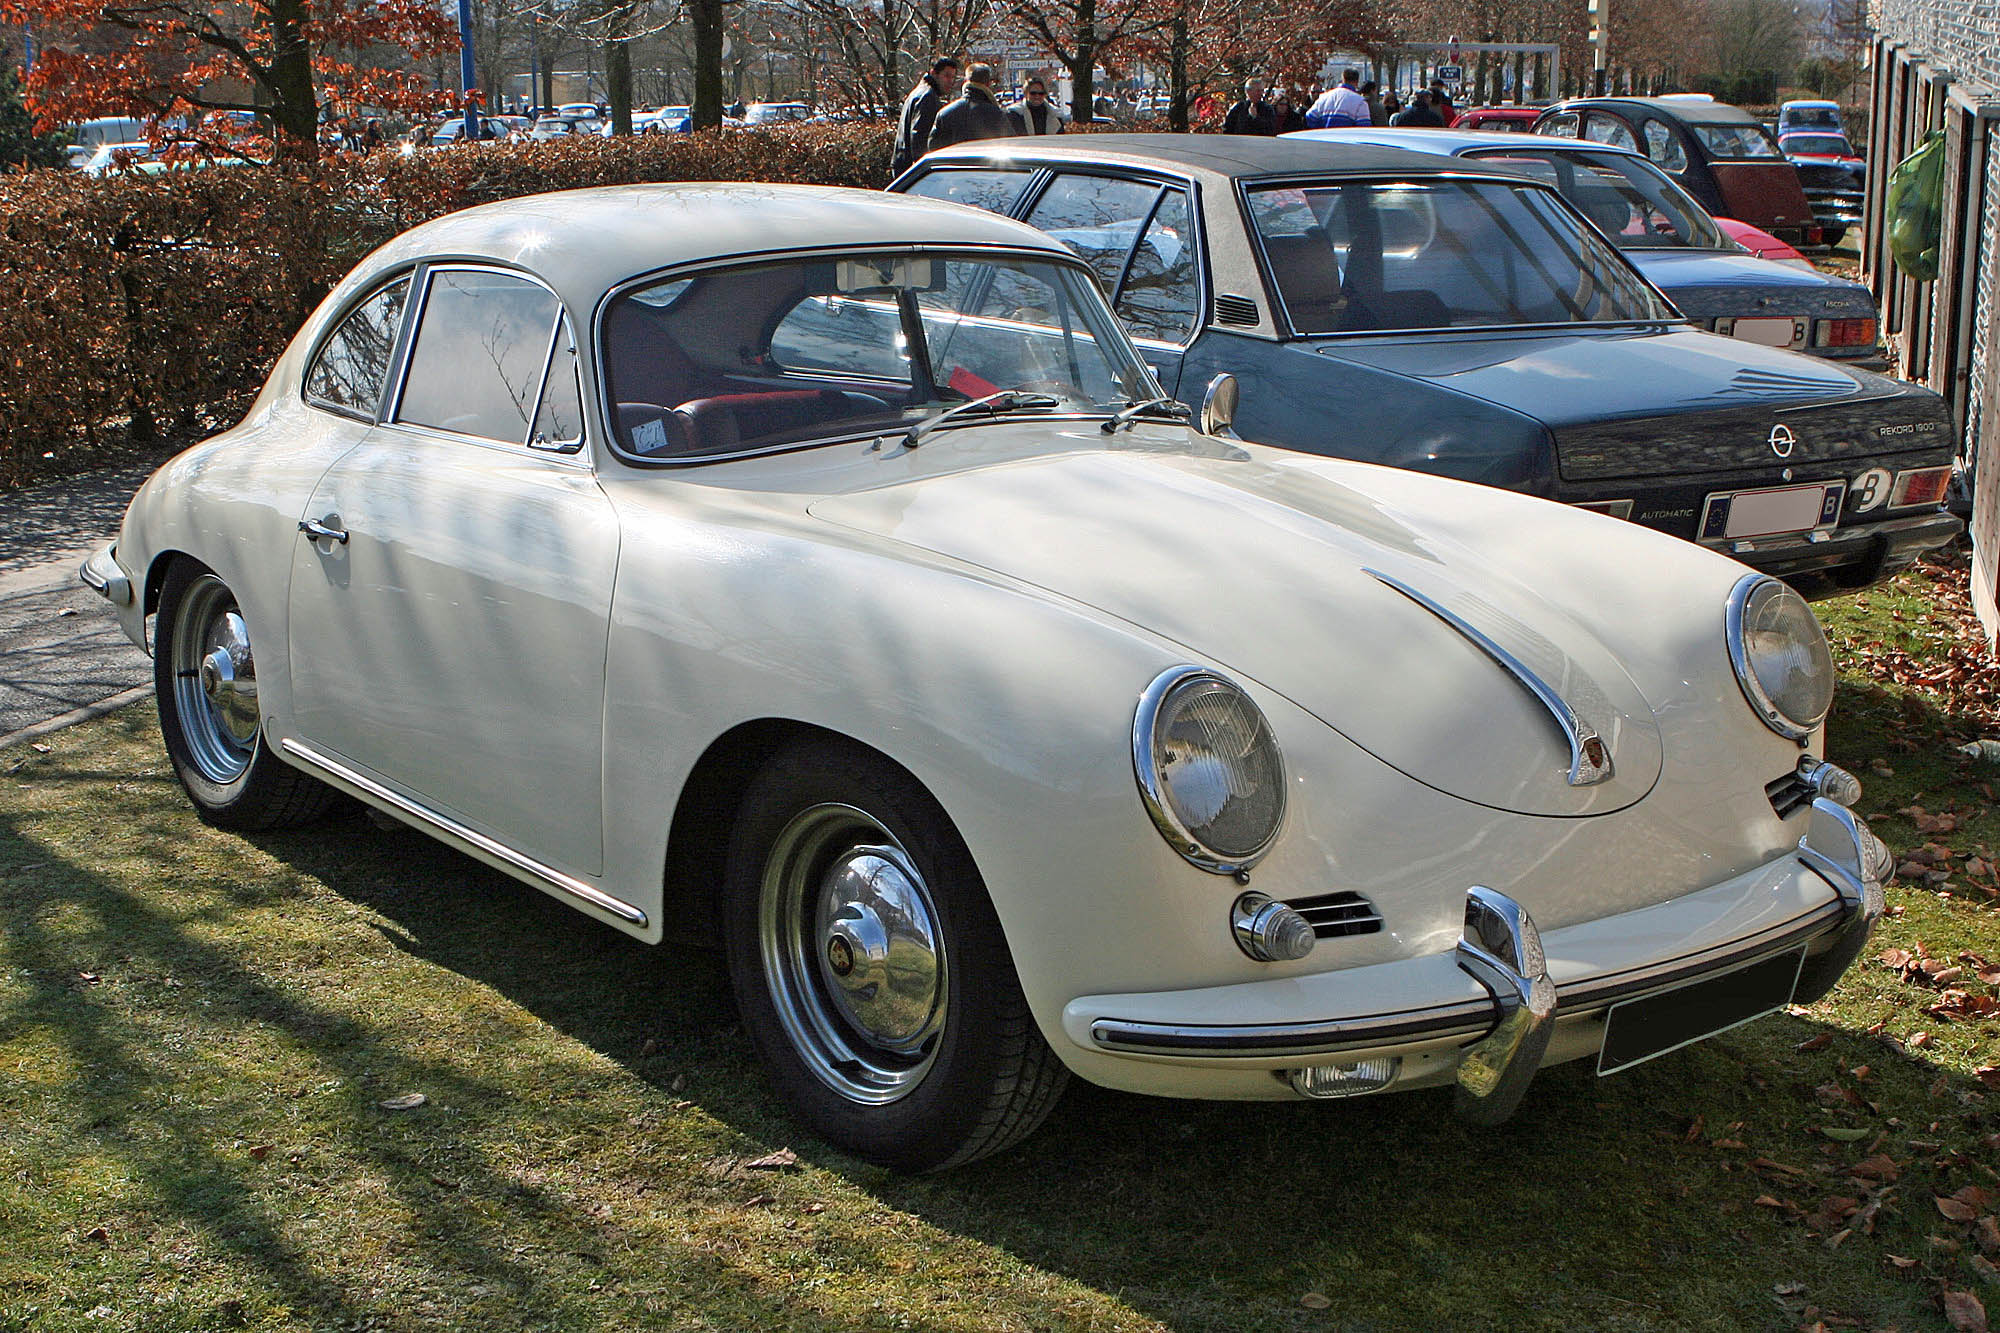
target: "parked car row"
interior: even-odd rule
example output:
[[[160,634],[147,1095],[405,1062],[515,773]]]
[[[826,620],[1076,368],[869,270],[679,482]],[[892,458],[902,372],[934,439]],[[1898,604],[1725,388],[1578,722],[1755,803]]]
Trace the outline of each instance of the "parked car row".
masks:
[[[714,182],[577,191],[471,208],[417,227],[368,256],[305,322],[242,425],[163,466],[81,574],[153,656],[166,754],[203,819],[246,831],[305,822],[343,791],[637,938],[720,948],[750,1041],[784,1103],[829,1142],[904,1170],[942,1169],[1009,1147],[1036,1128],[1072,1076],[1143,1093],[1251,1100],[1443,1089],[1478,1123],[1511,1116],[1542,1065],[1587,1058],[1608,1075],[1831,988],[1866,947],[1893,857],[1852,811],[1860,783],[1823,757],[1835,663],[1808,602],[1776,575],[1876,579],[1959,530],[1938,508],[1951,453],[1941,400],[1853,365],[1694,327],[1651,280],[1659,251],[1724,256],[1698,207],[1615,148],[1467,133],[1413,150],[1347,137],[1099,135],[968,144],[928,155],[886,193]]]

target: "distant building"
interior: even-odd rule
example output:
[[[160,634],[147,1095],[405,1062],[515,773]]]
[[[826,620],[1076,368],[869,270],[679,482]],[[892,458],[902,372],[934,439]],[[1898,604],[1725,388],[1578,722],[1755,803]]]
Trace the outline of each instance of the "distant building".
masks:
[[[1864,277],[1877,296],[1897,371],[1929,385],[1948,398],[1960,431],[1959,450],[1973,484],[1974,600],[1991,641],[2000,625],[1994,594],[2000,586],[2000,325],[2000,129],[2000,7],[1987,0],[1874,0],[1866,220],[1862,257]],[[1883,205],[1890,171],[1933,129],[1944,129],[1948,154],[1939,277],[1931,283],[1913,283],[1894,268],[1888,249]]]

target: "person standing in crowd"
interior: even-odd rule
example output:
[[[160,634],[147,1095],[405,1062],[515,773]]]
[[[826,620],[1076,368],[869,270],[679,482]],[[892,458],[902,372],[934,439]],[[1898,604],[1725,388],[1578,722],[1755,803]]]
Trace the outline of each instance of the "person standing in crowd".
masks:
[[[933,150],[966,141],[1004,137],[1020,132],[1017,123],[1008,111],[1000,105],[992,90],[994,74],[990,65],[975,63],[967,71],[962,95],[938,112],[930,133],[927,150]]]
[[[384,136],[382,130],[382,121],[378,118],[369,118],[358,140],[358,150],[363,153],[370,153],[384,146]]]
[[[892,160],[892,174],[899,175],[923,155],[927,148],[935,120],[942,108],[951,101],[958,82],[961,66],[956,58],[947,55],[938,57],[931,68],[906,97],[899,120]]]
[[[1274,136],[1279,132],[1276,117],[1272,107],[1264,98],[1265,85],[1261,79],[1251,79],[1245,84],[1245,98],[1230,108],[1225,118],[1224,133],[1231,134]]]
[[[1392,88],[1383,94],[1381,101],[1383,119],[1378,123],[1386,125],[1394,123],[1394,118],[1402,111],[1403,105],[1400,98]]]
[[[1433,110],[1440,117],[1443,127],[1449,128],[1456,122],[1457,116],[1449,90],[1441,81],[1433,80],[1430,86],[1430,97]]]
[[[1359,90],[1369,107],[1370,120],[1364,123],[1379,127],[1387,125],[1388,117],[1378,83],[1372,79],[1361,84]]]
[[[1279,134],[1290,133],[1309,128],[1304,113],[1295,102],[1290,90],[1281,90],[1276,94],[1272,104],[1274,117],[1277,121]]]
[[[1324,93],[1306,112],[1306,123],[1313,128],[1328,128],[1364,126],[1372,123],[1369,105],[1359,90],[1360,72],[1357,68],[1344,69],[1341,83]]]
[[[1391,119],[1391,125],[1398,127],[1418,127],[1445,128],[1445,122],[1432,105],[1431,94],[1426,90],[1418,90],[1413,95],[1410,105]]]
[[[1017,123],[1017,132],[1029,135],[1049,135],[1062,133],[1063,118],[1057,109],[1049,103],[1045,80],[1032,77],[1026,81],[1022,100],[1008,110]]]

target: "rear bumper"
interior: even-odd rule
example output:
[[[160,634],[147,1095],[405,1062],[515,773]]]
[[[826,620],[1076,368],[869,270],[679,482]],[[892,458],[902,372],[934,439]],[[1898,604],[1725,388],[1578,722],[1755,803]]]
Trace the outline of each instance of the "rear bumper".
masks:
[[[1373,966],[1193,991],[1079,997],[1064,1008],[1062,1029],[1072,1044],[1096,1058],[1071,1060],[1086,1076],[1132,1089],[1182,1096],[1254,1098],[1291,1096],[1287,1070],[1389,1059],[1401,1061],[1390,1090],[1458,1083],[1461,1109],[1484,1121],[1505,1117],[1540,1065],[1590,1056],[1603,1045],[1606,1013],[1620,1002],[1659,995],[1797,950],[1805,954],[1791,998],[1805,1003],[1824,994],[1860,953],[1882,909],[1887,850],[1846,810],[1821,797],[1798,850],[1743,875],[1653,907],[1540,934],[1518,904],[1487,889],[1471,890],[1467,932],[1451,949]],[[1494,929],[1493,901],[1519,918],[1511,929]],[[1101,1066],[1109,1058],[1122,1068],[1109,1078]]]
[[[1760,570],[1783,578],[1824,572],[1834,574],[1840,583],[1851,588],[1875,582],[1910,564],[1918,556],[1953,541],[1965,528],[1956,516],[1940,511],[1927,511],[1903,518],[1889,519],[1825,531],[1774,538],[1703,543]]]

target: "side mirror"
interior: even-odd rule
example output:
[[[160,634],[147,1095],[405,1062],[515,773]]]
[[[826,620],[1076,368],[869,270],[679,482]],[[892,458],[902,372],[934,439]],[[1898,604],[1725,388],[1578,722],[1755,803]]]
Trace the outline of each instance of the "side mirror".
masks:
[[[1204,434],[1219,435],[1231,427],[1237,412],[1239,400],[1238,380],[1232,375],[1224,373],[1215,376],[1209,383],[1204,395],[1199,416],[1200,429]]]

